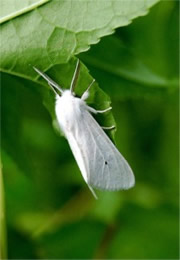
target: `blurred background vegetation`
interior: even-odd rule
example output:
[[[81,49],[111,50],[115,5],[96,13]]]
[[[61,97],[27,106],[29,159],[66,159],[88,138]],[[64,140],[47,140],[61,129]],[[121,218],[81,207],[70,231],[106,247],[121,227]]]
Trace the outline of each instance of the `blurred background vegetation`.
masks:
[[[95,77],[100,86],[112,99],[113,112],[117,125],[116,140],[117,146],[130,164],[136,177],[136,184],[134,188],[127,191],[111,192],[97,192],[99,200],[93,198],[82,178],[66,140],[58,135],[53,129],[50,115],[42,103],[42,99],[37,89],[37,84],[21,78],[1,73],[2,87],[1,93],[2,119],[1,130],[3,175],[5,200],[5,209],[7,228],[8,259],[93,259],[97,258],[106,259],[179,259],[178,252],[178,102],[178,1],[162,1],[151,9],[149,15],[135,19],[129,26],[117,29],[114,35],[105,37],[87,52],[79,55],[80,60],[90,69],[90,73]]]

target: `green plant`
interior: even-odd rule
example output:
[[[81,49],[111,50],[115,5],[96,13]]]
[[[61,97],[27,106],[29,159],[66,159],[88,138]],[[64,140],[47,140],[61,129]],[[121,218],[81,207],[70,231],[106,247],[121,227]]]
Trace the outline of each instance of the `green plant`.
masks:
[[[1,143],[8,243],[8,259],[73,258],[82,259],[104,258],[117,259],[137,258],[150,259],[178,259],[178,185],[177,181],[178,171],[178,125],[177,121],[178,111],[178,2],[174,1],[138,0],[83,1],[35,0],[26,1],[4,0],[0,3],[1,41],[1,113],[2,117],[1,130]],[[106,107],[112,99],[113,115],[96,118],[103,125],[111,125],[115,118],[118,130],[115,137],[117,146],[130,163],[136,176],[136,185],[134,189],[117,193],[99,192],[99,200],[95,202],[85,185],[65,139],[61,138],[56,130],[54,112],[54,95],[44,80],[40,79],[32,67],[35,66],[44,71],[64,88],[68,88],[70,83],[77,57],[82,63],[80,77],[77,83],[76,92],[79,96],[94,77],[97,83],[92,90],[89,102],[98,109]],[[5,239],[1,233],[1,244],[6,252]],[[114,140],[114,132],[110,137]],[[1,206],[3,198],[1,194]],[[4,226],[4,221],[0,226]]]

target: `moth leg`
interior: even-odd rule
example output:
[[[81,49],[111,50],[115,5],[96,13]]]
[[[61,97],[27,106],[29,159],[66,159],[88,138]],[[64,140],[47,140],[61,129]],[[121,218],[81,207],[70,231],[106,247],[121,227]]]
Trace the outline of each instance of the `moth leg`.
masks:
[[[89,106],[88,105],[88,110],[93,113],[97,114],[98,113],[104,113],[112,109],[112,107],[106,108],[108,109],[101,110],[97,110]]]
[[[108,130],[112,130],[116,128],[116,126],[114,124],[113,126],[107,127],[100,126],[103,128],[101,129]]]
[[[111,107],[108,108],[103,110],[96,110],[96,113],[104,113],[111,110],[113,108]]]

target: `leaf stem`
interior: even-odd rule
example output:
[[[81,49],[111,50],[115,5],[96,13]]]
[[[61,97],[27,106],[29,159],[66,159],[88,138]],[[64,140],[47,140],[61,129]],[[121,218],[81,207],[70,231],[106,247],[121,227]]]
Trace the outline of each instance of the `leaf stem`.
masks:
[[[7,259],[7,241],[6,226],[5,215],[4,194],[3,181],[2,170],[2,166],[0,162],[0,259]]]
[[[10,14],[5,16],[0,19],[0,24],[12,19],[23,14],[32,10],[45,3],[49,1],[50,0],[41,0],[37,2],[21,9]]]

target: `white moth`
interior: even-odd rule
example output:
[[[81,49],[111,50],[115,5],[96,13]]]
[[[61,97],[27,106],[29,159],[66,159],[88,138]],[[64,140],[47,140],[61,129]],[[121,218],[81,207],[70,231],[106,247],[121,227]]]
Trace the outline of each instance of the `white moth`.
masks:
[[[90,113],[104,113],[110,110],[111,107],[102,111],[98,111],[87,105],[85,101],[88,96],[88,91],[94,82],[94,79],[93,81],[84,93],[81,98],[75,97],[74,93],[74,89],[77,79],[80,67],[79,59],[78,60],[71,84],[70,90],[63,90],[59,85],[38,69],[34,67],[34,68],[48,83],[56,93],[56,100],[55,109],[57,120],[62,131],[69,144],[83,177],[88,186],[96,199],[97,197],[93,189],[94,188],[102,190],[118,190],[131,188],[135,183],[135,179],[132,171],[126,160],[123,157],[101,127]],[[106,129],[111,129],[114,127],[106,127]]]

